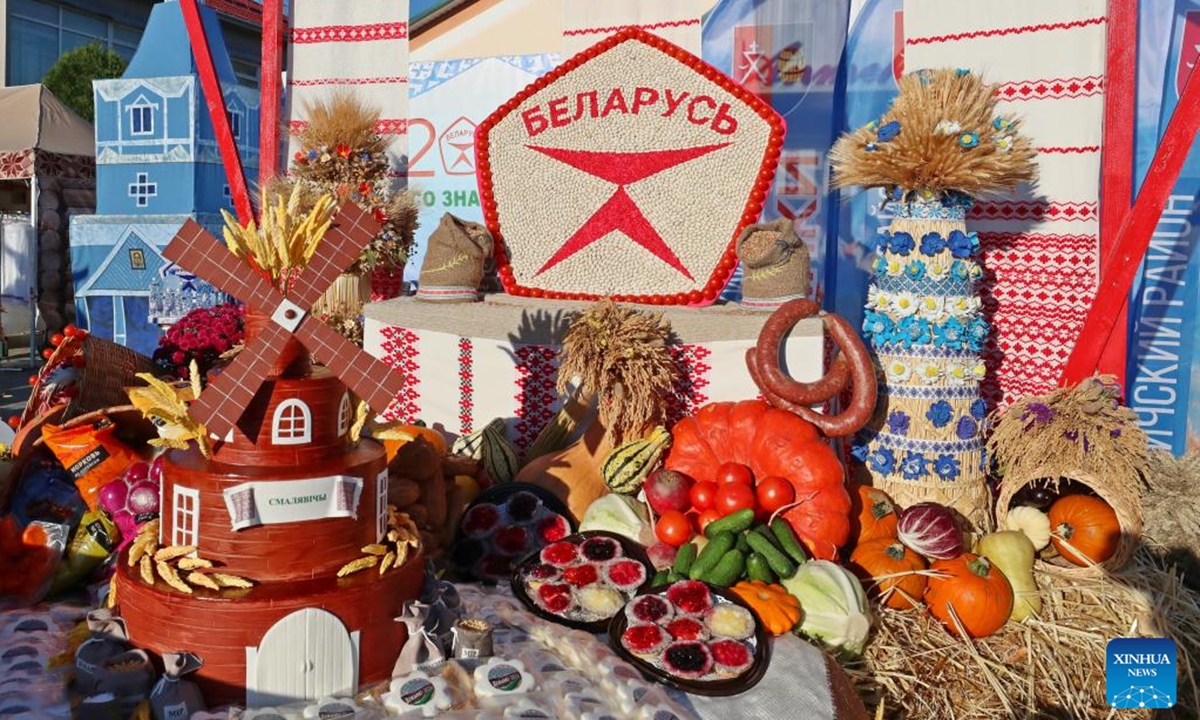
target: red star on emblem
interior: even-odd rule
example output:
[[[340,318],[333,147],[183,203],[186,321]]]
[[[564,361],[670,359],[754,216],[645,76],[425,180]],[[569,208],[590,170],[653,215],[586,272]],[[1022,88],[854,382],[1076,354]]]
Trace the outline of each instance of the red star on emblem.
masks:
[[[619,231],[692,281],[692,276],[626,191],[626,187],[664,171],[726,147],[728,143],[681,149],[643,152],[595,152],[533,146],[526,147],[618,186],[614,193],[559,249],[535,274],[540,275],[612,232]]]

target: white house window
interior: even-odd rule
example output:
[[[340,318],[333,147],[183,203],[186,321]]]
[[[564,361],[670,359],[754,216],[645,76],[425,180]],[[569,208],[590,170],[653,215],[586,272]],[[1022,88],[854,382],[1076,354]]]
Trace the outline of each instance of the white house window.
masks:
[[[154,106],[147,104],[136,104],[128,108],[131,118],[131,134],[136,136],[149,135],[154,134]]]
[[[344,435],[348,432],[351,424],[352,410],[350,398],[348,393],[344,393],[341,399],[338,414],[338,430],[339,436]]]
[[[387,535],[389,478],[388,472],[386,469],[377,475],[376,486],[377,496],[376,500],[377,510],[377,541],[381,541]]]
[[[178,546],[197,545],[198,537],[199,502],[199,490],[176,486],[173,488],[172,509],[172,544]]]
[[[291,445],[306,444],[311,441],[311,428],[312,422],[310,408],[303,402],[296,399],[290,399],[281,403],[275,410],[272,429],[272,443],[276,445]]]
[[[147,173],[137,173],[135,182],[129,185],[129,196],[135,198],[137,207],[147,207],[151,198],[157,197],[157,192],[158,184],[150,181]]]

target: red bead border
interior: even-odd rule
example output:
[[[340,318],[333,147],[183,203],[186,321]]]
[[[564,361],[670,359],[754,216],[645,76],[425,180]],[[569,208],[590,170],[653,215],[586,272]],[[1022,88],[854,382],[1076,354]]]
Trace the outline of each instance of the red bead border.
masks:
[[[571,293],[524,287],[515,281],[500,227],[490,174],[489,133],[495,126],[513,112],[526,100],[564,75],[624,42],[637,41],[670,55],[742,101],[770,125],[771,133],[756,182],[745,205],[741,220],[726,250],[704,289],[670,295],[611,295],[614,301],[642,304],[704,306],[715,302],[732,277],[737,267],[736,240],[744,229],[758,220],[773,182],[786,132],[786,122],[769,105],[715,68],[682,48],[637,27],[630,27],[620,31],[571,58],[524,89],[487,118],[475,130],[476,170],[485,223],[494,238],[498,273],[505,289],[510,295],[561,300],[597,300],[604,296],[582,293]]]

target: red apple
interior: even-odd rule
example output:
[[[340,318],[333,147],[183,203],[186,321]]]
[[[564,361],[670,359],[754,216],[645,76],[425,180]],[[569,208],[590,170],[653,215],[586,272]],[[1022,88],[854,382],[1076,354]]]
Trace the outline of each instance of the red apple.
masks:
[[[670,510],[682,512],[690,509],[691,503],[689,492],[693,483],[692,479],[685,474],[669,470],[658,470],[648,477],[643,486],[648,502],[656,513],[660,515]]]

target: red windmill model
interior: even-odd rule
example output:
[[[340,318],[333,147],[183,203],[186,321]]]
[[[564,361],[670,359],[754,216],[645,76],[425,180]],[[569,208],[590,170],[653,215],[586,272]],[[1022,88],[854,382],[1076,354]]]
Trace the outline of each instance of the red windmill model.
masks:
[[[371,440],[352,443],[353,393],[380,411],[400,392],[400,376],[310,315],[309,308],[379,230],[374,219],[351,204],[341,210],[309,265],[289,281],[286,294],[195,223],[185,225],[163,255],[247,304],[246,347],[210,383],[188,410],[218,441],[210,458],[196,448],[169,451],[163,462],[161,519],[155,547],[172,548],[146,561],[134,551],[122,556],[116,585],[117,601],[134,645],[158,654],[185,649],[197,655],[206,663],[196,676],[209,704],[275,705],[355,693],[361,686],[387,679],[408,631],[399,618],[404,600],[419,596],[424,568],[418,552],[407,553],[407,562],[382,563],[380,569],[339,578],[339,570],[363,558],[364,552],[400,540],[401,521],[389,510],[387,462],[383,447]],[[252,587],[224,586],[226,577],[251,579]],[[199,579],[187,573],[199,567]]]

